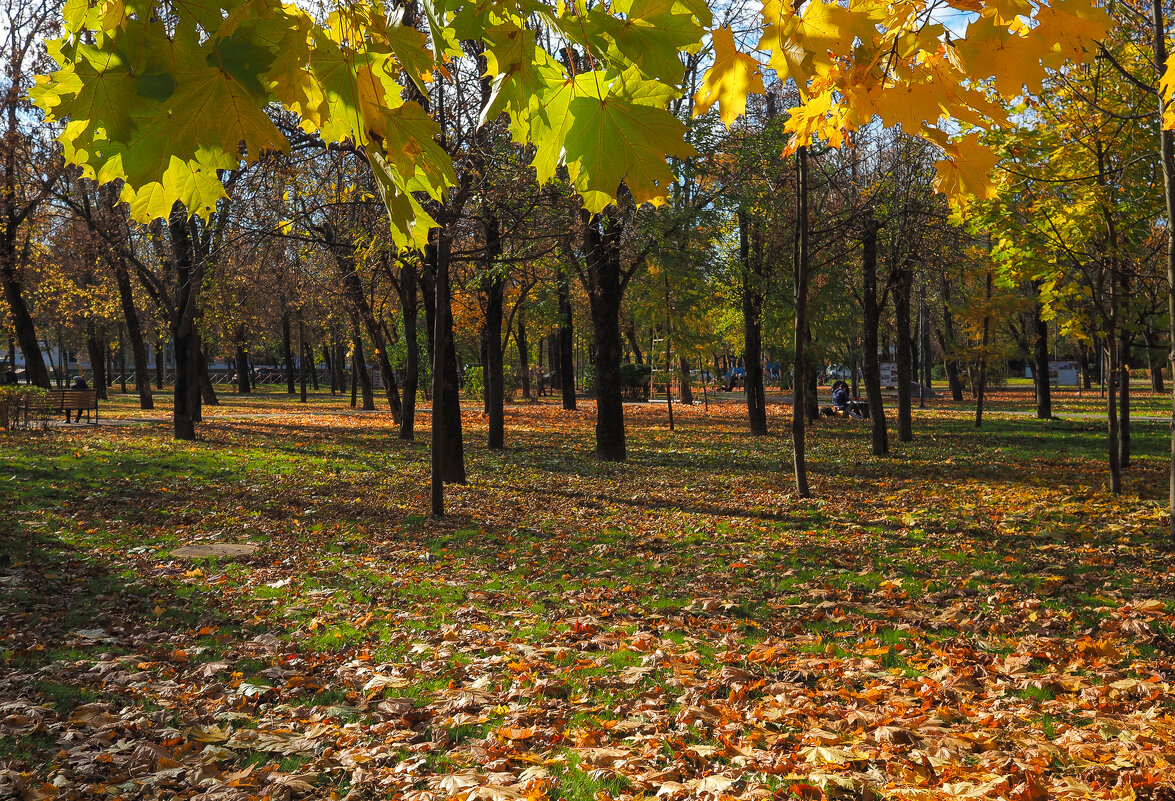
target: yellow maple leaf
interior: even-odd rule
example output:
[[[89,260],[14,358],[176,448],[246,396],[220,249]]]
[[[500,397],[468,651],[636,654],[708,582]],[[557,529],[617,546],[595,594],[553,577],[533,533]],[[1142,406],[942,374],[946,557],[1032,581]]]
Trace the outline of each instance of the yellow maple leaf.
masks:
[[[991,178],[991,173],[1000,159],[998,155],[980,142],[977,132],[955,139],[946,152],[947,157],[935,164],[937,174],[934,185],[937,191],[957,201],[965,203],[971,198],[994,199],[999,194]]]
[[[750,56],[739,51],[735,44],[730,28],[723,26],[713,31],[714,63],[704,76],[702,88],[694,95],[695,115],[705,114],[717,101],[722,121],[729,126],[746,110],[747,97],[749,93],[764,93],[764,86],[758,63]]]

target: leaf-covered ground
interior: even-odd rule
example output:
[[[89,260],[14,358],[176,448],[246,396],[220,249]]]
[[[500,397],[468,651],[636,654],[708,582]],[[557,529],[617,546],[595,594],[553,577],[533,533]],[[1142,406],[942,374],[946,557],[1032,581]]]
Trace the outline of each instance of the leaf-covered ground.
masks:
[[[600,465],[592,456],[592,408],[569,414],[549,405],[509,407],[506,452],[486,452],[482,417],[466,406],[470,484],[449,489],[449,518],[427,520],[427,428],[417,444],[400,442],[386,413],[353,414],[321,398],[305,408],[269,395],[211,410],[199,444],[174,444],[165,425],[83,427],[0,436],[0,560],[0,798],[208,799],[295,798],[515,799],[936,798],[1175,798],[1175,557],[1165,537],[1165,426],[1140,422],[1122,498],[1106,494],[1100,424],[993,414],[977,433],[967,410],[942,403],[915,418],[916,440],[885,460],[870,457],[866,430],[852,420],[822,423],[808,440],[816,501],[798,501],[791,492],[787,409],[770,407],[771,438],[751,438],[735,402],[678,411],[678,432],[667,431],[664,406],[628,407],[630,462]],[[202,542],[258,544],[255,554],[235,560],[172,558],[175,546]],[[124,404],[114,416],[143,417]]]

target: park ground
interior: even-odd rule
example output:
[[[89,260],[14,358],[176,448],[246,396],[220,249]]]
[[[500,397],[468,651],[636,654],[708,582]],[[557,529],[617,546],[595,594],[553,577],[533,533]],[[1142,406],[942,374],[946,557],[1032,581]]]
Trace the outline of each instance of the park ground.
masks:
[[[226,396],[191,443],[173,442],[166,422],[166,412],[144,413],[118,396],[102,414],[118,424],[0,435],[0,799],[401,798],[413,801],[676,799],[1175,799],[1175,552],[1166,536],[1165,492],[1169,430],[1170,397],[1137,395],[1133,459],[1120,497],[1108,494],[1097,395],[1060,395],[1057,421],[1032,420],[1029,393],[994,396],[982,430],[975,430],[970,406],[937,400],[915,417],[915,440],[882,459],[871,457],[867,430],[857,421],[822,421],[808,435],[814,500],[797,500],[792,490],[788,408],[770,404],[771,437],[749,437],[737,397],[677,410],[677,431],[668,431],[664,404],[628,406],[629,462],[603,465],[592,456],[593,405],[566,413],[550,403],[509,405],[506,451],[485,450],[485,423],[473,402],[463,407],[470,482],[447,490],[448,517],[428,519],[427,414],[415,443],[400,442],[387,412],[352,413],[342,399]],[[174,548],[198,543],[257,545],[240,558],[175,558]]]

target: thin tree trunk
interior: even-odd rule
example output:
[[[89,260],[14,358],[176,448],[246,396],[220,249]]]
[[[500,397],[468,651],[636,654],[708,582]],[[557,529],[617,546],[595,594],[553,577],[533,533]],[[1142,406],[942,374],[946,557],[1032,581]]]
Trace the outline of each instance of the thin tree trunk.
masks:
[[[1051,419],[1051,391],[1048,342],[1048,326],[1042,315],[1042,306],[1040,302],[1040,281],[1034,281],[1032,285],[1035,294],[1033,310],[1033,321],[1035,330],[1034,353],[1034,382],[1036,394],[1037,419]]]
[[[744,386],[749,430],[752,435],[763,436],[768,435],[762,368],[762,307],[765,289],[762,262],[764,256],[761,230],[757,221],[753,222],[745,211],[740,209],[738,213],[740,240],[740,254],[742,281],[742,305],[744,332]]]
[[[895,292],[894,291],[897,346],[898,431],[899,441],[904,442],[912,441],[911,387],[912,382],[911,367],[911,298],[913,274],[911,265],[907,263],[896,269]]]
[[[362,392],[362,410],[370,411],[375,409],[374,395],[371,377],[367,368],[357,311],[352,313],[352,339],[353,347],[352,366],[353,374],[352,405],[356,402],[354,386],[356,376]]]
[[[525,321],[525,307],[518,310],[518,319],[515,331],[515,341],[519,364],[522,392],[525,399],[530,400],[532,389],[530,379],[529,351]]]
[[[332,348],[329,343],[324,342],[322,348],[325,367],[329,381],[329,391],[332,396],[336,395],[339,389],[336,379],[336,372],[332,355]]]
[[[679,356],[679,374],[680,392],[681,404],[689,406],[693,406],[695,402],[691,385],[691,364],[685,356]]]
[[[166,354],[165,347],[165,342],[161,336],[156,342],[155,353],[155,368],[156,388],[161,391],[164,386],[165,360]]]
[[[298,381],[300,396],[299,401],[304,404],[308,402],[307,385],[306,350],[306,344],[304,327],[304,323],[301,314],[299,313],[297,322],[298,332],[298,349],[299,353],[298,366]]]
[[[809,270],[808,211],[808,179],[807,146],[801,146],[796,153],[797,177],[797,230],[794,266],[794,299],[795,317],[793,335],[794,346],[792,423],[793,459],[797,495],[803,499],[811,496],[807,476],[805,452],[805,408],[803,382],[807,367],[805,345],[808,330],[807,311]]]
[[[414,440],[414,423],[419,381],[419,349],[417,331],[418,312],[417,297],[417,265],[414,259],[404,259],[400,282],[400,298],[404,324],[404,333],[406,353],[400,429],[399,438],[406,441]]]
[[[235,361],[237,376],[237,390],[239,394],[250,394],[252,390],[249,361],[247,348],[248,342],[244,324],[239,324],[236,330],[234,339],[235,349]]]
[[[570,277],[566,264],[561,264],[558,279],[558,309],[559,319],[558,342],[558,370],[563,410],[576,410],[575,367],[573,316],[570,292]]]
[[[499,220],[491,216],[484,221],[485,235],[485,260],[482,266],[486,277],[483,283],[487,298],[485,330],[483,336],[485,351],[484,391],[488,422],[487,446],[491,451],[504,448],[504,349],[502,333],[505,286],[505,276],[495,272],[495,263],[501,252],[501,236]]]
[[[127,394],[127,369],[126,352],[124,344],[123,329],[120,325],[118,343],[119,364],[120,384],[120,394]]]
[[[96,391],[98,399],[107,400],[106,368],[105,359],[105,343],[98,339],[94,331],[94,326],[91,321],[88,325],[89,330],[86,343],[92,371],[92,389]]]
[[[1171,375],[1175,378],[1175,222],[1175,139],[1175,133],[1169,130],[1160,130],[1160,158],[1163,178],[1167,235],[1168,318],[1170,331],[1170,344],[1172,351],[1168,359]],[[1169,540],[1175,543],[1175,380],[1172,380],[1172,415],[1170,425],[1171,436],[1169,466]],[[1152,13],[1154,55],[1156,64],[1165,65],[1167,61],[1167,45],[1162,0],[1153,0]],[[1158,115],[1161,119],[1166,109],[1162,88],[1156,86],[1159,105]]]
[[[990,265],[987,270],[985,300],[987,306],[983,321],[982,346],[980,357],[979,377],[977,384],[975,422],[975,427],[979,429],[982,425],[982,415],[985,396],[988,361],[988,348],[990,340],[991,319],[990,304],[993,286],[993,278]]]
[[[293,356],[290,314],[283,301],[283,310],[281,318],[283,341],[283,353],[287,387],[287,394],[294,395],[296,390]]]
[[[876,268],[878,227],[873,221],[869,221],[864,234],[863,245],[864,354],[864,381],[871,422],[872,454],[878,457],[888,454],[888,434],[882,398],[878,346],[879,310],[877,300],[877,283]]]

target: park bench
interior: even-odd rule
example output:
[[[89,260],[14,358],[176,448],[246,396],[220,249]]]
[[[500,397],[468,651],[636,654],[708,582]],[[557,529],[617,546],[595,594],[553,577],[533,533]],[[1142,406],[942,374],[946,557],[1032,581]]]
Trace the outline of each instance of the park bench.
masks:
[[[47,394],[53,412],[78,411],[80,421],[80,412],[85,411],[87,415],[87,422],[91,422],[91,410],[93,414],[92,422],[96,424],[98,420],[98,394],[96,390],[50,389]]]

